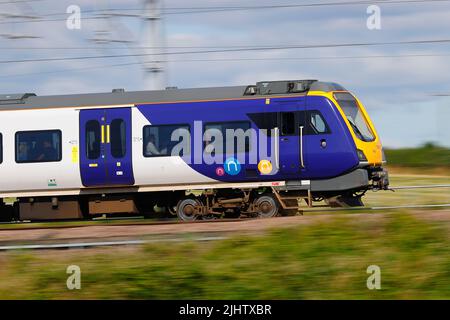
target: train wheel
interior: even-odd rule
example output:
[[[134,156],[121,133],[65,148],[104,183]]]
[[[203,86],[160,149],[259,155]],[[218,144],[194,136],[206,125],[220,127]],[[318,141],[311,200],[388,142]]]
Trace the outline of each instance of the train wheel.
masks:
[[[190,198],[182,200],[178,203],[176,212],[178,217],[183,221],[193,221],[198,220],[199,216],[196,212],[196,208],[194,207],[200,206],[202,205],[200,201],[196,199]]]
[[[259,197],[254,201],[254,206],[257,213],[258,217],[263,218],[268,218],[277,216],[279,211],[279,206],[277,202],[272,195],[263,195]]]

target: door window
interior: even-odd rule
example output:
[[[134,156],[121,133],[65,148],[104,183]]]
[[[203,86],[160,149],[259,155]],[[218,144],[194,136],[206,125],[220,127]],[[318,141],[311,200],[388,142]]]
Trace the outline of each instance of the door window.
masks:
[[[294,135],[296,131],[295,118],[295,113],[293,112],[285,112],[281,113],[281,135],[285,136],[288,135]]]
[[[99,159],[100,155],[100,147],[101,143],[100,138],[101,135],[100,130],[101,130],[99,122],[95,120],[91,120],[86,123],[85,129],[86,149],[86,157],[91,160]]]
[[[111,123],[110,127],[110,131],[111,155],[115,158],[123,158],[126,153],[126,126],[125,122],[121,119],[114,119]]]

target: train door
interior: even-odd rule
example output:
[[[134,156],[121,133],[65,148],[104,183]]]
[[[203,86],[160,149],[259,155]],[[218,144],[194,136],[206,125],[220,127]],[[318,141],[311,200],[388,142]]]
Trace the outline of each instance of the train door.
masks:
[[[305,115],[305,119],[304,128],[301,136],[303,147],[305,177],[310,178],[327,178],[330,174],[330,167],[335,166],[334,160],[340,158],[335,156],[338,155],[339,150],[337,150],[339,147],[332,138],[331,132],[328,125],[327,117],[330,114],[323,108],[319,108],[312,106],[308,106]]]
[[[279,158],[280,172],[283,174],[293,174],[298,175],[302,170],[300,153],[301,145],[300,135],[299,134],[300,128],[299,124],[303,121],[301,117],[305,114],[299,110],[303,104],[297,103],[295,110],[284,111],[280,111],[278,115],[279,133]]]
[[[102,109],[80,110],[80,166],[82,182],[84,186],[99,186],[130,185],[134,185],[134,179],[132,167],[131,118],[131,108],[116,108],[112,109]]]

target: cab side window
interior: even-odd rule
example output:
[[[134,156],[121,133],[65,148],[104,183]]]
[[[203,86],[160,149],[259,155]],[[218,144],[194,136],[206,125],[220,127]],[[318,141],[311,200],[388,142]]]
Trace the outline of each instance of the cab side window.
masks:
[[[313,110],[311,111],[307,111],[306,116],[306,121],[305,134],[308,135],[312,135],[327,134],[331,133],[331,131],[325,119],[319,110]]]
[[[309,119],[311,127],[316,133],[321,133],[319,134],[327,133],[327,126],[321,114],[317,112],[310,112]]]

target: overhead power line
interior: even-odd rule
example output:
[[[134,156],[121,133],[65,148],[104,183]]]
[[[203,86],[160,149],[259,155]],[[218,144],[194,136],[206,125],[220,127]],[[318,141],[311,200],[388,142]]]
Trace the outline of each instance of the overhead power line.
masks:
[[[394,45],[410,45],[433,44],[439,44],[450,43],[450,39],[439,39],[435,40],[418,40],[408,41],[386,42],[358,43],[326,44],[304,45],[272,46],[235,48],[214,50],[182,51],[158,53],[125,54],[88,56],[65,57],[49,58],[25,59],[4,60],[0,60],[0,64],[17,63],[44,62],[63,61],[86,60],[104,59],[151,56],[172,55],[204,54],[215,53],[249,52],[260,51],[290,50],[295,49],[333,48],[356,47],[381,46]]]
[[[0,1],[0,5],[9,4],[26,3],[39,2],[48,1],[46,0],[11,0],[7,1]]]
[[[178,15],[185,14],[208,13],[216,13],[232,11],[266,10],[273,9],[317,8],[320,7],[343,6],[362,5],[381,4],[385,5],[408,4],[419,4],[442,3],[450,2],[450,0],[353,0],[355,1],[334,2],[330,2],[298,4],[259,5],[247,6],[217,6],[195,7],[168,7],[162,8],[162,15]],[[102,9],[82,10],[83,19],[88,20],[92,20],[103,19],[108,16],[119,16],[131,18],[141,18],[145,11],[141,8],[111,8],[109,9]],[[6,21],[0,22],[0,24],[7,24],[11,23],[15,24],[28,23],[65,21],[68,13],[62,12],[60,13],[50,13],[39,16],[44,18],[62,16],[65,18],[43,19],[18,20],[12,21]],[[19,2],[32,2],[33,0],[17,0]],[[94,16],[85,16],[87,13]],[[47,1],[45,0],[35,0],[33,1]],[[137,12],[135,15],[129,12]]]
[[[248,62],[271,61],[312,61],[335,60],[356,60],[373,59],[396,58],[417,58],[440,57],[449,57],[450,54],[402,54],[398,55],[371,55],[349,56],[332,56],[310,57],[291,57],[269,58],[229,58],[207,59],[188,59],[168,60],[162,61],[165,63],[178,63],[201,62]],[[88,66],[76,68],[70,68],[48,71],[21,73],[0,74],[0,78],[18,77],[36,75],[53,74],[66,72],[89,71],[97,69],[102,69],[120,67],[135,65],[140,65],[142,62],[131,62],[127,63],[124,63]]]
[[[202,13],[220,12],[229,11],[239,11],[256,10],[279,9],[306,8],[337,6],[365,5],[378,4],[398,4],[409,3],[407,4],[416,3],[431,3],[448,2],[448,0],[361,0],[357,1],[329,2],[316,3],[294,4],[269,5],[247,6],[235,6],[213,7],[168,8],[170,11],[179,11],[166,14],[179,14]]]

